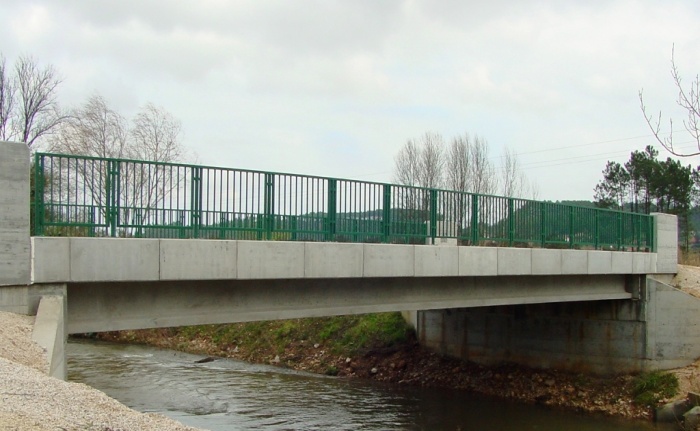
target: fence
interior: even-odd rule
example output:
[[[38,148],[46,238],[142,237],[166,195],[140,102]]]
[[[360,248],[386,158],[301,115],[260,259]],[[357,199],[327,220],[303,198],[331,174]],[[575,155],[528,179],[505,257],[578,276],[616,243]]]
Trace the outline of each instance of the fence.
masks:
[[[332,178],[191,165],[42,153],[36,153],[33,170],[33,194],[32,227],[34,235],[280,240],[399,243],[424,244],[439,238],[453,238],[461,245],[491,245],[533,247],[579,248],[651,251],[653,244],[653,221],[649,215],[553,203],[434,189]]]

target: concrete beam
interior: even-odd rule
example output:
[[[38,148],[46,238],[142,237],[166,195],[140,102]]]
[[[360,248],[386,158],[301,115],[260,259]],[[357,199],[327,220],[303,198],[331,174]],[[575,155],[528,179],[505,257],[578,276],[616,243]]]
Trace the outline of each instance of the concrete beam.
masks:
[[[270,279],[124,283],[77,283],[68,285],[68,333],[75,333],[158,327],[311,317],[393,311],[438,309],[445,308],[516,304],[562,302],[611,299],[631,299],[631,294],[626,291],[625,276],[617,275],[602,276],[458,277],[410,277]]]

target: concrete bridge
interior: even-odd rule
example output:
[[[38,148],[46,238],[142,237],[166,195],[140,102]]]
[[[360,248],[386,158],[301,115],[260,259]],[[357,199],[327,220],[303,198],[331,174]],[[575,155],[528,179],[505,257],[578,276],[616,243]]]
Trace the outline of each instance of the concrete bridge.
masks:
[[[29,152],[24,145],[0,142],[0,310],[37,315],[35,337],[49,351],[53,376],[65,377],[64,347],[66,334],[115,330],[395,311],[402,311],[415,324],[421,342],[443,353],[481,362],[509,361],[534,366],[605,373],[676,367],[700,358],[700,345],[697,341],[698,306],[692,298],[659,282],[677,271],[676,217],[662,214],[653,215],[655,246],[650,252],[533,248],[458,246],[456,241],[429,241],[437,245],[189,239],[49,237],[30,236]]]

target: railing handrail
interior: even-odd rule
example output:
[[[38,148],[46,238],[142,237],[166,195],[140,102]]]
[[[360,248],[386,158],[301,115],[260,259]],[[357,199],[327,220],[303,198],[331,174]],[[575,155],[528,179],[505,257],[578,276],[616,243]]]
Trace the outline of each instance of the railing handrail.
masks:
[[[92,206],[100,208],[111,227],[110,235],[116,235],[118,222],[109,217],[134,216],[130,211],[191,211],[189,223],[179,220],[181,227],[192,226],[197,233],[199,229],[216,229],[216,223],[224,224],[224,217],[218,222],[211,220],[204,226],[200,216],[212,213],[244,214],[268,217],[263,224],[268,239],[272,232],[286,232],[295,230],[291,228],[274,228],[280,217],[296,217],[303,221],[313,214],[320,219],[323,215],[328,227],[306,230],[316,231],[333,241],[340,215],[382,213],[381,230],[363,232],[360,236],[403,236],[407,239],[424,237],[436,239],[436,224],[441,221],[460,224],[455,229],[472,233],[448,236],[477,242],[482,240],[521,241],[516,232],[516,212],[528,209],[528,220],[521,220],[521,224],[539,218],[540,227],[531,226],[523,238],[527,242],[539,242],[543,244],[600,245],[599,219],[613,216],[617,217],[617,247],[627,247],[623,217],[637,219],[631,230],[639,248],[650,248],[653,243],[650,215],[581,205],[416,186],[350,179],[202,165],[51,153],[35,153],[35,180],[37,187],[34,215],[39,234],[43,234],[42,226],[102,227],[106,224],[71,219],[71,209],[78,216],[79,208]],[[50,183],[49,204],[63,209],[47,218],[44,186],[47,178],[44,163],[47,159],[51,162],[49,177],[60,182],[58,193]],[[415,217],[423,212],[422,223],[430,222],[430,232],[392,232],[391,226],[407,222],[416,223]],[[568,236],[559,232],[561,223],[553,231],[547,223],[548,213],[567,212],[570,224]],[[573,227],[575,219],[581,211],[593,213],[591,232],[580,232]],[[144,184],[151,188],[148,192],[157,196],[144,207],[134,204],[139,198],[143,202]],[[487,228],[501,230],[498,234],[480,236],[478,230]],[[169,224],[162,220],[140,226],[145,229]],[[411,221],[400,216],[401,211],[413,214]],[[547,233],[560,235],[560,239],[547,239]],[[54,166],[54,160],[66,160],[65,165]],[[188,182],[189,192],[179,184],[182,180]],[[92,162],[91,171],[80,167],[79,162],[85,166]],[[122,196],[127,201],[132,198],[134,205],[119,201]],[[173,187],[173,169],[178,174]],[[211,187],[220,187],[219,196]],[[161,202],[167,197],[170,207]],[[573,240],[576,233],[584,239]],[[128,195],[129,187],[133,188],[133,196]],[[342,193],[346,201],[337,201]],[[206,193],[206,209],[202,206]],[[244,209],[235,211],[236,204]],[[448,210],[454,213],[450,220]],[[339,191],[339,184],[346,188]],[[612,242],[605,238],[605,245]]]

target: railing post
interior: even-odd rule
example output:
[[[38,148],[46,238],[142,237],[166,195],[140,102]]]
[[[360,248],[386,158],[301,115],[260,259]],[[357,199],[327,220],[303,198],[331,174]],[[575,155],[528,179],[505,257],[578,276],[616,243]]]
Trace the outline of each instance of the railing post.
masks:
[[[107,225],[108,225],[111,237],[117,237],[116,230],[119,223],[120,195],[120,161],[113,159],[108,159],[107,193]]]
[[[472,245],[477,245],[479,238],[478,224],[479,220],[478,214],[479,212],[479,195],[474,194],[472,197],[471,220],[471,241]]]
[[[337,227],[337,180],[334,178],[329,178],[328,181],[326,221],[326,241],[334,241]]]
[[[618,212],[617,217],[617,251],[620,251],[622,248],[623,227],[623,223],[622,214]]]
[[[540,224],[541,244],[541,248],[545,248],[546,244],[547,235],[546,226],[546,218],[547,213],[546,209],[546,205],[544,202],[540,202]]]
[[[508,216],[508,238],[509,246],[513,247],[514,241],[515,231],[514,208],[514,199],[509,197],[508,200],[508,210],[507,208],[508,213],[507,218]]]
[[[34,227],[34,231],[30,234],[39,236],[43,235],[44,227],[45,208],[44,195],[45,176],[44,165],[45,161],[44,158],[45,156],[35,152],[34,179]]]
[[[574,248],[574,208],[573,206],[569,206],[569,248],[572,249]]]
[[[202,168],[194,166],[191,169],[191,192],[190,215],[190,222],[192,229],[192,235],[195,239],[199,237],[201,224],[202,200]]]
[[[594,249],[597,250],[599,249],[600,241],[600,229],[599,220],[600,212],[599,210],[595,210],[594,225]]]
[[[433,189],[429,189],[429,201],[430,207],[429,211],[430,233],[431,244],[434,245],[436,240],[437,232],[437,207],[438,203],[437,194],[437,190]]]
[[[383,205],[382,228],[382,243],[389,243],[389,238],[391,231],[391,185],[387,184],[383,184]]]
[[[274,227],[274,174],[270,173],[265,173],[265,184],[264,207],[264,236],[266,240],[271,240]]]

